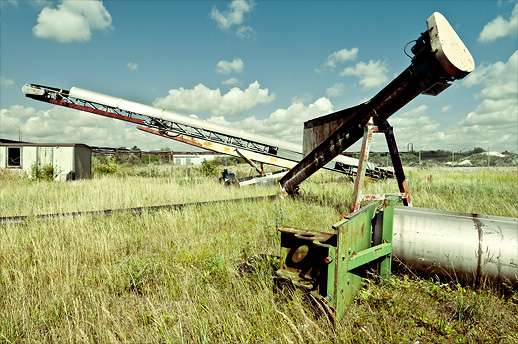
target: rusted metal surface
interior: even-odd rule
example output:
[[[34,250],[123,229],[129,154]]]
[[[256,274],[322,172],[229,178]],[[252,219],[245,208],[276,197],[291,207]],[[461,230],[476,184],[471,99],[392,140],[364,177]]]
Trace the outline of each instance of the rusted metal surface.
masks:
[[[397,198],[370,204],[348,216],[333,226],[334,231],[330,233],[285,227],[278,229],[281,233],[281,244],[280,267],[276,272],[278,284],[283,285],[287,281],[313,295],[316,299],[327,304],[335,313],[337,320],[341,319],[361,287],[361,281],[365,271],[364,266],[374,261],[378,262],[380,276],[384,279],[390,278],[392,244],[393,210]],[[372,227],[374,222],[381,222],[380,244],[371,247],[372,238]],[[384,215],[379,217],[378,209],[381,205]]]
[[[429,273],[450,276],[471,282],[476,286],[489,280],[496,284],[506,283],[511,286],[518,287],[518,218],[474,214],[413,207],[396,206],[394,220],[394,241],[393,255],[408,268]]]
[[[163,137],[171,139],[191,145],[201,148],[237,157],[241,157],[238,153],[235,148],[217,143],[182,135],[171,133],[163,133],[156,129],[141,126],[137,126],[137,129]],[[253,153],[254,152],[245,152],[250,159],[272,165],[287,168],[291,168],[296,165],[296,162],[284,159],[266,155]]]
[[[351,212],[359,209],[362,201],[370,201],[383,199],[387,196],[392,195],[397,195],[402,198],[404,205],[408,206],[412,206],[412,204],[409,193],[409,189],[407,185],[395,138],[393,134],[393,128],[386,122],[379,128],[372,125],[372,122],[370,122],[364,129],[364,134],[359,162],[358,173],[356,177],[353,195],[353,200]],[[391,156],[399,189],[401,193],[397,194],[389,194],[363,195],[363,191],[365,174],[366,169],[363,167],[368,158],[373,132],[380,132],[380,128],[385,135],[390,155]]]
[[[144,124],[144,121],[141,119],[110,112],[105,111],[82,105],[73,103],[67,100],[59,100],[52,98],[48,98],[48,102],[52,104],[66,107],[88,112],[107,117],[121,120],[138,124]]]
[[[238,149],[236,149],[236,153],[242,158],[259,173],[261,177],[264,177],[266,174],[263,169],[258,166],[248,157],[246,153]]]
[[[394,170],[398,184],[399,189],[402,194],[403,204],[406,206],[412,206],[409,189],[407,184],[406,179],[397,146],[393,132],[393,128],[386,121],[382,126],[386,139]]]
[[[360,105],[355,107],[347,109],[310,120],[304,123],[303,142],[303,155],[306,156],[320,144],[341,125],[347,121],[351,116],[355,114],[362,105]]]
[[[250,161],[256,161],[286,168],[291,168],[302,159],[302,146],[289,142],[271,138],[203,120],[198,119],[172,112],[100,93],[74,87],[69,91],[46,86],[31,84],[25,84],[22,89],[26,96],[33,99],[57,105],[76,109],[141,125],[140,129],[159,135],[167,135],[167,137],[199,147],[203,145],[210,150],[221,152],[232,153],[234,149],[240,149]],[[356,159],[343,156],[339,156],[323,168],[342,173],[346,173],[354,169],[357,163]],[[384,178],[387,173],[378,173],[383,170],[371,166],[368,171],[372,171],[373,178]]]
[[[428,34],[424,33],[417,43],[424,45],[413,58],[411,65],[369,101],[354,108],[343,110],[329,116],[336,118],[342,117],[341,125],[298,163],[280,182],[283,192],[290,194],[295,193],[298,185],[327,163],[361,138],[363,134],[363,129],[372,117],[375,125],[381,125],[393,114],[421,93],[425,93],[433,88],[439,90],[431,94],[437,94],[449,84],[455,77],[446,71],[436,59],[430,46]],[[316,133],[314,137],[320,137],[324,134]]]
[[[0,224],[15,223],[22,223],[33,220],[49,220],[62,217],[93,216],[108,215],[119,213],[127,212],[139,215],[143,212],[148,211],[171,210],[178,210],[190,206],[202,206],[223,203],[250,202],[264,200],[273,200],[279,196],[275,194],[273,195],[262,196],[223,200],[222,200],[176,204],[153,206],[138,207],[117,209],[111,209],[92,211],[78,212],[47,214],[27,216],[16,216],[0,217]]]
[[[366,164],[368,160],[372,138],[373,132],[379,130],[372,123],[372,118],[369,123],[364,129],[364,133],[362,145],[360,153],[360,157],[358,167],[358,173],[355,180],[353,195],[353,205],[351,211],[353,212],[359,209],[360,207],[362,196],[365,178],[366,168]]]

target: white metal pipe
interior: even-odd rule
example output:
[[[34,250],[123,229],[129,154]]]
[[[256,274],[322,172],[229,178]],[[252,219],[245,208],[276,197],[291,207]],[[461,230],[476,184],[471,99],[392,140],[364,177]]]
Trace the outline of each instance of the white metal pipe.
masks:
[[[303,148],[301,145],[248,132],[241,129],[235,129],[231,127],[192,117],[172,111],[158,108],[127,100],[76,87],[72,87],[69,92],[70,97],[131,112],[194,127],[205,130],[244,139],[266,145],[274,146],[279,149],[302,154]],[[358,160],[350,157],[342,156],[338,156],[332,161],[342,163],[346,165],[358,165]],[[368,162],[368,169],[374,169],[375,165]]]
[[[494,281],[501,282],[507,281],[513,284],[518,283],[518,218],[483,215],[411,207],[395,206],[394,223],[393,255],[410,268],[422,271],[465,278],[472,278],[479,281],[486,277]]]
[[[252,133],[200,119],[188,116],[175,112],[146,105],[107,95],[75,87],[70,88],[70,96],[74,98],[112,107],[131,112],[155,118],[169,121],[231,136],[239,138],[243,138],[251,141],[299,153],[302,153],[302,146],[286,141],[275,139]]]

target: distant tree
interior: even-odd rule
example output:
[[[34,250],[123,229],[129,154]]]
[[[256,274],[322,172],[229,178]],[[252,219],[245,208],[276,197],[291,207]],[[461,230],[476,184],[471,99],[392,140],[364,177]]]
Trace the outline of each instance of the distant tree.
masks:
[[[131,150],[134,151],[141,151],[140,147],[139,149],[136,145],[132,147]]]
[[[473,154],[483,153],[486,152],[483,148],[479,147],[475,147],[473,150]]]

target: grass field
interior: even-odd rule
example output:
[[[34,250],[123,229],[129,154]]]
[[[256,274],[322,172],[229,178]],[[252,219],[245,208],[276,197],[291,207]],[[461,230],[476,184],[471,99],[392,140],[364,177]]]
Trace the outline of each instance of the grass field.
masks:
[[[518,291],[490,285],[474,290],[458,281],[419,277],[408,271],[394,273],[391,283],[380,285],[368,280],[343,320],[336,326],[306,304],[305,297],[296,291],[287,295],[274,291],[272,273],[280,247],[279,227],[283,225],[327,231],[350,208],[352,185],[347,178],[322,171],[301,185],[301,199],[283,199],[186,207],[178,211],[162,210],[135,215],[128,211],[108,216],[61,217],[50,221],[29,220],[22,224],[0,224],[0,343],[58,343],[437,343],[518,343]],[[273,194],[279,191],[278,186],[241,188],[226,188],[195,170],[158,166],[132,167],[112,175],[65,183],[33,181],[0,170],[0,216],[27,215],[135,207],[238,198]],[[518,175],[515,169],[409,169],[407,174],[414,206],[505,216],[518,217]],[[366,193],[397,192],[395,181],[375,182],[367,181]],[[265,254],[270,257],[257,264],[251,273],[240,274],[239,265],[252,257]]]

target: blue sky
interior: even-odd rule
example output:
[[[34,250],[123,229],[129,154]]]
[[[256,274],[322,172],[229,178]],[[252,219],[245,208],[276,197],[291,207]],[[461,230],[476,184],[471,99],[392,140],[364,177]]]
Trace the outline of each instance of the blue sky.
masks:
[[[436,10],[445,16],[473,55],[476,66],[474,72],[436,97],[420,95],[388,120],[395,128],[396,139],[402,151],[410,141],[416,149],[468,150],[478,146],[495,151],[518,151],[518,1],[142,1],[18,1],[0,0],[0,108],[0,138],[18,139],[18,126],[26,142],[75,142],[98,146],[129,147],[136,145],[147,150],[169,147],[186,151],[192,148],[136,130],[133,125],[27,99],[20,90],[25,82],[67,89],[75,86],[211,120],[276,138],[301,142],[303,121],[365,102],[406,68],[411,60],[403,53],[403,47],[427,29],[426,20]],[[383,137],[374,138],[373,149],[386,150]]]

